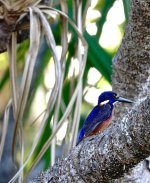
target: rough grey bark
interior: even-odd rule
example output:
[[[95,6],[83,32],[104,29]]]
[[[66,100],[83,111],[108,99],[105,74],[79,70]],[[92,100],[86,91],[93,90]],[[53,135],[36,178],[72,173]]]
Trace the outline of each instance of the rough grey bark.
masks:
[[[131,14],[129,18],[129,22],[126,28],[125,34],[120,48],[118,52],[113,61],[113,74],[112,78],[113,82],[113,89],[122,95],[135,100],[135,101],[142,97],[147,95],[149,86],[149,81],[150,68],[149,70],[150,63],[149,59],[150,59],[150,24],[149,20],[150,16],[150,1],[142,0],[143,1],[137,0],[132,0],[132,4],[131,9],[132,9]],[[146,84],[147,85],[147,89],[145,89]],[[119,117],[119,112],[118,115]]]
[[[113,87],[116,92],[120,93],[125,96],[130,98],[130,97],[139,102],[145,98],[149,94],[150,82],[150,60],[149,62],[150,56],[150,46],[149,42],[150,38],[149,32],[150,33],[149,21],[150,15],[150,1],[132,1],[132,10],[128,26],[126,28],[126,32],[123,39],[122,44],[114,60],[113,67]],[[141,183],[150,183],[150,172],[149,166],[150,162],[148,158],[138,165],[131,171],[122,178],[116,181],[116,183],[124,182]],[[122,114],[127,112],[126,109],[122,109],[122,113],[120,113],[120,109],[118,105],[118,107],[115,114],[116,118],[120,117]]]
[[[150,1],[146,0],[133,0],[131,9],[132,9],[129,20],[128,26],[127,26],[122,44],[117,54],[114,59],[113,66],[113,87],[119,94],[135,101],[133,105],[120,106],[118,105],[116,110],[113,124],[104,132],[90,139],[87,139],[73,149],[69,155],[64,159],[57,163],[47,171],[39,175],[40,176],[36,178],[31,182],[94,182],[114,182],[116,178],[118,182],[125,181],[125,179],[119,179],[123,174],[149,156],[150,156],[150,139],[149,137],[150,133],[149,129],[150,121],[150,109],[149,111],[150,101],[149,89],[150,81],[150,72],[149,68],[150,64],[150,43],[149,27],[150,13]],[[131,183],[133,180],[133,176],[130,176]],[[126,179],[129,181],[127,177],[130,175],[126,175]],[[147,166],[145,164],[141,164]]]
[[[123,120],[120,119],[119,121],[110,127],[104,132],[94,137],[91,140],[87,139],[80,144],[72,150],[68,157],[62,160],[49,169],[48,171],[41,175],[36,179],[31,182],[86,182],[104,182],[108,182],[113,179],[115,179],[122,176],[124,172],[128,171],[132,167],[145,158],[150,155],[150,146],[149,131],[147,130],[147,126],[150,125],[150,112],[148,107],[150,104],[150,100],[148,97],[147,100],[142,102],[142,103],[134,106],[130,113],[123,117]],[[145,112],[143,113],[143,109]],[[79,155],[77,156],[73,154]]]
[[[149,162],[150,158],[149,160],[145,160],[140,163],[126,174],[124,175],[125,176],[117,180],[113,181],[113,183],[149,183],[150,181],[150,171]]]

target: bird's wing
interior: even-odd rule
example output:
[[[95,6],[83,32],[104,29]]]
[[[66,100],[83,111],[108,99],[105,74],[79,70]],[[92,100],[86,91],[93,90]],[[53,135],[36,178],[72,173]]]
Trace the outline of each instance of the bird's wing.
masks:
[[[101,123],[106,120],[111,116],[112,112],[112,106],[110,104],[106,104],[103,106],[98,106],[97,104],[96,108],[95,106],[88,116],[85,121],[83,125],[83,129],[84,129],[85,136],[87,136],[96,129],[97,126]]]

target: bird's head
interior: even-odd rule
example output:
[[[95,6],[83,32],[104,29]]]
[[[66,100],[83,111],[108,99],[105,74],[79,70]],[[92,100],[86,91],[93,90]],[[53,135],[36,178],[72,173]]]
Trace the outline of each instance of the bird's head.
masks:
[[[98,105],[102,105],[109,102],[111,104],[115,104],[113,103],[117,102],[132,103],[132,101],[118,96],[117,95],[115,92],[109,91],[105,91],[107,92],[104,92],[99,96],[98,101]]]

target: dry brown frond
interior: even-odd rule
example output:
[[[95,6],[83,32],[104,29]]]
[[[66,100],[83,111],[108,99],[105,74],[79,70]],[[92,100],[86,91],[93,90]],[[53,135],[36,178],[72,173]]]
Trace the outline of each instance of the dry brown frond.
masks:
[[[74,23],[70,20],[68,16],[62,12],[53,8],[47,8],[42,6],[43,8],[43,12],[51,14],[50,13],[51,11],[48,12],[47,9],[52,10],[57,12],[63,16],[63,17],[67,19],[67,20],[72,26],[75,30],[81,41],[84,49],[84,54],[82,54],[82,59],[81,66],[82,70],[81,68],[78,79],[78,82],[73,94],[66,110],[62,117],[58,123],[55,129],[52,134],[48,139],[44,145],[40,152],[32,163],[31,169],[32,168],[39,162],[39,161],[44,154],[46,150],[47,150],[51,143],[54,138],[58,132],[59,130],[62,126],[64,122],[68,117],[69,116],[78,93],[80,90],[81,85],[82,81],[83,73],[84,73],[84,69],[86,61],[87,53],[87,44],[84,38]],[[44,11],[45,9],[46,11]]]
[[[36,59],[39,47],[40,42],[41,30],[43,30],[44,35],[50,48],[55,65],[55,83],[48,101],[47,107],[45,111],[42,119],[40,128],[34,138],[32,146],[25,162],[23,164],[24,143],[23,136],[21,136],[20,148],[22,157],[19,171],[16,174],[10,181],[11,182],[15,181],[20,175],[20,181],[22,180],[23,174],[21,175],[22,171],[29,161],[33,154],[45,127],[48,118],[55,106],[53,122],[53,130],[52,134],[48,139],[44,145],[40,152],[32,163],[31,168],[39,161],[45,152],[49,147],[52,142],[52,164],[55,160],[55,137],[61,127],[69,116],[73,109],[74,104],[76,106],[75,110],[72,128],[72,135],[70,147],[72,147],[75,143],[75,139],[77,135],[77,130],[79,123],[80,109],[82,98],[82,80],[85,66],[86,62],[87,52],[87,44],[82,34],[82,20],[81,9],[83,5],[79,4],[77,14],[78,14],[77,21],[77,25],[66,15],[67,9],[67,5],[65,0],[61,1],[62,11],[47,6],[39,5],[39,1],[31,0],[33,1],[26,0],[23,8],[22,5],[23,0],[15,1],[16,7],[13,8],[17,11],[23,11],[23,13],[30,13],[30,45],[27,56],[25,62],[25,66],[22,79],[21,86],[18,87],[12,86],[13,91],[18,91],[18,96],[13,95],[13,101],[15,124],[15,128],[13,138],[13,158],[14,154],[15,145],[17,137],[22,129],[22,120],[27,102],[32,77]],[[66,62],[65,62],[68,45],[67,35],[68,29],[68,22],[72,26],[76,33],[78,37],[78,44],[76,52],[76,56],[79,61],[79,66],[80,68],[76,86],[75,87],[68,105],[65,109],[64,113],[60,120],[59,120],[58,116],[61,102],[62,91],[64,79],[64,75]],[[61,42],[63,46],[61,56],[60,59],[56,50],[56,46],[55,39],[50,26],[48,20],[47,16],[51,16],[56,13],[60,15],[62,23]],[[12,67],[11,70],[13,71],[12,78],[12,85],[16,85],[15,84],[14,80],[16,73],[15,68]],[[13,60],[15,60],[15,55],[11,51],[9,56],[13,55]],[[26,10],[27,6],[31,6],[34,5],[34,6]],[[23,18],[21,17],[18,22]]]
[[[61,33],[61,45],[63,45],[62,50],[60,61],[61,65],[62,73],[60,84],[58,95],[57,101],[54,113],[53,124],[52,131],[54,132],[55,129],[57,125],[59,112],[60,104],[62,95],[62,91],[64,76],[66,62],[65,62],[68,46],[68,40],[67,36],[68,30],[67,20],[65,18],[61,17],[62,24]],[[55,146],[56,148],[56,139],[55,137],[52,141],[51,148],[51,164],[52,166],[55,162],[56,150]],[[67,1],[63,0],[61,2],[61,8],[64,13],[67,13],[67,7],[66,2]]]
[[[33,72],[34,67],[38,51],[40,42],[40,27],[38,18],[34,15],[32,10],[30,7],[30,20],[31,18],[30,25],[30,47],[27,56],[26,60],[25,65],[23,76],[20,89],[19,91],[19,95],[18,100],[16,114],[14,117],[15,121],[13,138],[12,151],[12,156],[14,159],[14,152],[15,144],[17,136],[18,131],[19,123],[21,123],[25,108],[28,96],[32,78]]]
[[[14,33],[13,31],[11,41],[9,45],[8,46],[9,63],[10,76],[12,91],[12,98],[13,108],[13,112],[14,116],[16,115],[17,105],[18,92],[16,80],[17,76],[17,74],[16,69],[17,71],[16,64],[16,41],[17,39],[15,31]]]

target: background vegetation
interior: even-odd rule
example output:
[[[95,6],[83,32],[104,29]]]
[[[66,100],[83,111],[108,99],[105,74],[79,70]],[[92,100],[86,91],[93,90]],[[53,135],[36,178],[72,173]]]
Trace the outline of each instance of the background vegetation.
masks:
[[[19,172],[19,181],[21,182],[24,176],[27,177],[32,167],[37,164],[36,170],[44,170],[55,163],[60,158],[65,156],[75,144],[78,132],[85,118],[91,109],[97,102],[97,98],[102,91],[111,90],[112,59],[116,52],[121,42],[123,35],[125,25],[128,19],[128,15],[130,4],[129,0],[103,0],[91,1],[84,1],[76,3],[68,0],[67,3],[57,1],[51,2],[51,6],[67,14],[70,19],[76,24],[81,34],[80,36],[71,24],[68,24],[64,17],[54,11],[48,13],[47,19],[50,24],[52,32],[52,37],[44,36],[44,24],[41,30],[40,43],[37,49],[38,53],[33,66],[33,71],[28,72],[29,76],[31,73],[31,83],[29,86],[29,92],[23,114],[16,131],[13,135],[13,130],[16,123],[13,116],[15,112],[14,103],[12,111],[11,104],[7,105],[12,95],[10,85],[12,85],[11,63],[11,46],[8,54],[7,52],[0,54],[0,98],[1,152],[2,156],[1,165],[5,164],[7,157],[11,158],[11,150],[13,151],[13,158],[17,168],[15,169],[12,161],[7,161],[7,166],[10,162],[10,169],[4,168],[0,170],[1,175],[9,173],[9,176],[5,177],[3,182],[7,182],[18,169],[23,166],[23,162],[27,162],[24,168],[24,174]],[[25,66],[29,55],[28,51],[31,47],[31,37],[17,45],[16,60],[16,66],[17,74],[15,82],[18,89],[21,85]],[[84,68],[83,60],[86,53],[83,36],[87,42],[88,46],[87,61]],[[58,81],[56,68],[60,67],[61,73],[60,81]],[[60,60],[60,66],[57,65],[55,56]],[[60,129],[57,134],[55,131],[60,124]],[[76,92],[73,103],[70,101]],[[60,85],[55,90],[56,83]],[[51,96],[56,92],[56,98]],[[56,46],[52,43],[55,38]],[[11,149],[12,140],[13,138],[13,148]],[[4,113],[7,114],[4,119]],[[30,30],[32,26],[30,22]],[[5,118],[9,115],[9,119]],[[36,22],[36,19],[31,20]],[[65,119],[64,114],[67,114]],[[8,56],[10,61],[8,63]],[[55,50],[52,49],[53,45]]]

